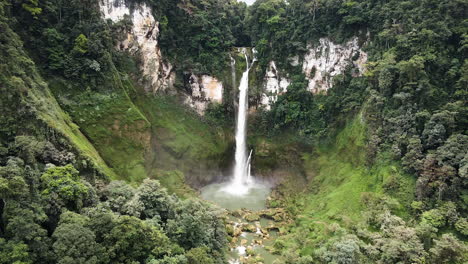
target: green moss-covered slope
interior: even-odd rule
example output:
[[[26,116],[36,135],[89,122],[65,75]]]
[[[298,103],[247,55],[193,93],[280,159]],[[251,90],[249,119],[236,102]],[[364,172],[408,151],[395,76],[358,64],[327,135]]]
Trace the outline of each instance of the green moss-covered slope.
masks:
[[[80,127],[98,150],[102,156],[115,171],[118,179],[133,181],[140,181],[147,177],[145,165],[145,154],[150,146],[151,134],[150,123],[135,105],[131,101],[127,93],[127,89],[133,89],[130,83],[123,83],[118,79],[113,88],[102,92],[89,90],[85,91],[78,91],[71,89],[67,89],[67,82],[63,80],[55,80],[51,82],[56,97],[59,98],[61,105],[69,112],[73,119]],[[120,78],[118,74],[116,78]]]
[[[397,180],[404,188],[395,193],[395,197],[408,207],[408,196],[413,196],[415,180],[403,172],[397,165],[386,162],[384,157],[376,164],[370,168],[366,166],[365,133],[366,129],[364,124],[359,119],[355,119],[340,132],[332,144],[317,148],[315,152],[304,155],[304,159],[306,170],[311,181],[309,185],[311,193],[304,199],[305,215],[311,216],[310,220],[319,221],[338,221],[348,218],[355,221],[361,218],[361,211],[364,210],[361,200],[363,193],[369,192],[378,193],[384,193],[384,186],[393,180]]]
[[[6,145],[17,135],[32,135],[40,137],[47,137],[77,153],[81,161],[78,167],[86,169],[92,169],[100,174],[115,178],[115,173],[109,168],[95,148],[82,133],[79,128],[72,120],[60,107],[55,99],[51,94],[47,85],[38,72],[34,63],[23,49],[23,44],[19,37],[9,26],[2,9],[0,14],[1,40],[1,60],[5,62],[0,68],[0,88],[2,94],[0,108],[1,114],[0,124],[2,128],[1,143]]]
[[[198,115],[192,110],[178,102],[176,97],[166,96],[161,95],[156,97],[139,94],[136,98],[135,102],[140,108],[151,124],[151,132],[153,136],[151,142],[151,156],[148,157],[147,161],[149,168],[154,168],[168,170],[178,170],[184,173],[191,183],[198,184],[202,184],[210,181],[219,176],[219,172],[228,167],[230,162],[229,154],[232,144],[231,134],[223,127],[204,119]]]

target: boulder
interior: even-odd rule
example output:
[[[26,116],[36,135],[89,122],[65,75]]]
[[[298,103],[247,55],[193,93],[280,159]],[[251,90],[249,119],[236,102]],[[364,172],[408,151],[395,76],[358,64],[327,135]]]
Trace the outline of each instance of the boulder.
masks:
[[[242,229],[242,230],[246,232],[255,233],[257,231],[257,227],[255,225],[249,224],[248,225],[244,225]]]
[[[259,221],[260,217],[258,214],[259,213],[252,212],[247,214],[244,217],[245,220],[249,222]]]

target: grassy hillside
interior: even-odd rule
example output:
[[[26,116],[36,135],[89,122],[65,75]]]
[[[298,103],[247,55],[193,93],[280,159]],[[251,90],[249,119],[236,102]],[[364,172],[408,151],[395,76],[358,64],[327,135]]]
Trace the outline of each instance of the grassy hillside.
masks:
[[[365,125],[357,117],[344,128],[330,145],[321,146],[313,153],[304,155],[306,170],[312,180],[309,187],[312,194],[304,198],[304,204],[309,216],[318,221],[331,221],[349,219],[355,221],[361,218],[360,212],[364,209],[361,202],[362,193],[369,192],[384,194],[384,186],[392,181],[397,181],[405,189],[399,189],[395,196],[401,203],[407,205],[412,198],[415,182],[414,178],[402,172],[398,165],[387,162],[385,157],[380,157],[379,162],[370,168],[365,165],[366,159]]]
[[[107,91],[100,92],[88,90],[83,91],[67,88],[68,83],[63,80],[54,80],[50,83],[53,88],[55,96],[59,99],[62,106],[69,112],[73,119],[80,127],[95,146],[109,165],[114,169],[117,175],[116,179],[128,180],[138,182],[147,177],[144,159],[144,154],[150,148],[151,130],[151,125],[144,115],[140,111],[131,101],[126,91],[133,88],[130,83],[123,83],[117,74],[113,87]]]
[[[228,151],[232,140],[223,128],[208,122],[199,116],[191,109],[179,103],[175,97],[165,96],[160,96],[154,97],[150,96],[140,95],[136,100],[136,104],[140,107],[152,124],[152,132],[154,136],[154,155],[151,164],[154,168],[168,169],[170,170],[177,169],[185,173],[189,177],[199,177],[199,182],[203,182],[203,173],[207,173],[208,169],[219,169],[226,166],[224,157]]]
[[[0,59],[9,62],[0,66],[0,89],[2,93],[0,108],[2,115],[0,122],[2,128],[1,143],[7,145],[15,135],[29,135],[54,141],[53,143],[78,154],[78,167],[84,170],[95,171],[108,177],[116,177],[115,173],[109,168],[95,148],[81,132],[79,128],[72,120],[60,107],[55,99],[51,94],[47,85],[38,72],[35,64],[29,57],[23,48],[22,42],[16,33],[12,31],[2,14],[0,18],[1,36],[0,49],[1,47]]]
[[[404,219],[408,219],[411,202],[414,198],[415,178],[402,171],[398,164],[389,162],[387,157],[378,157],[376,163],[371,167],[366,166],[366,124],[358,117],[348,123],[332,142],[318,146],[312,153],[304,153],[303,158],[304,170],[309,180],[306,190],[298,194],[296,189],[293,193],[285,189],[287,199],[283,199],[283,205],[296,217],[296,221],[288,229],[288,234],[278,239],[275,246],[276,250],[283,252],[287,255],[296,255],[300,256],[317,255],[317,250],[333,237],[340,237],[344,233],[351,232],[364,223],[367,218],[368,200],[390,199],[392,204],[391,211]],[[295,254],[287,254],[288,250]]]
[[[177,169],[185,174],[196,173],[200,175],[190,175],[190,177],[201,177],[200,181],[211,179],[203,179],[203,172],[211,169],[218,170],[225,165],[218,162],[228,148],[230,140],[226,138],[224,129],[210,124],[186,106],[182,105],[175,97],[146,95],[143,91],[137,91],[129,81],[108,91],[81,91],[75,92],[69,89],[63,89],[67,82],[53,81],[55,94],[60,100],[62,105],[70,114],[108,163],[117,173],[117,178],[133,182],[139,182],[146,177],[158,175],[152,170],[172,170]]]

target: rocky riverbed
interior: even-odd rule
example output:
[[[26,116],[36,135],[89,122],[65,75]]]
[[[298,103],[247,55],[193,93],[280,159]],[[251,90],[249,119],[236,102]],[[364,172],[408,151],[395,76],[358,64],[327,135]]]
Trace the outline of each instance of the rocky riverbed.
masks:
[[[230,259],[230,263],[243,264],[261,263],[270,264],[277,260],[279,256],[275,255],[274,242],[276,238],[284,232],[283,227],[289,222],[289,218],[286,212],[281,208],[271,208],[257,211],[245,209],[241,209],[228,212],[226,216],[226,228],[230,237],[230,250],[229,255]]]

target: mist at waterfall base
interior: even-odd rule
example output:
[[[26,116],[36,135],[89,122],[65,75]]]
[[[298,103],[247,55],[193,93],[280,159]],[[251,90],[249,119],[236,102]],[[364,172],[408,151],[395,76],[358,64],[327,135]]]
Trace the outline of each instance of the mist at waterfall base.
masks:
[[[256,0],[237,0],[240,2],[244,2],[248,5],[252,5]]]
[[[201,189],[202,197],[207,200],[213,201],[220,206],[231,210],[243,208],[254,210],[259,210],[265,208],[265,202],[270,190],[270,185],[266,183],[257,181],[251,174],[251,168],[252,150],[248,155],[246,142],[247,126],[248,98],[248,90],[250,65],[246,51],[243,50],[246,61],[247,68],[242,77],[239,87],[239,102],[237,119],[236,134],[235,164],[232,177],[229,182],[211,184]],[[254,59],[252,64],[256,61]]]

